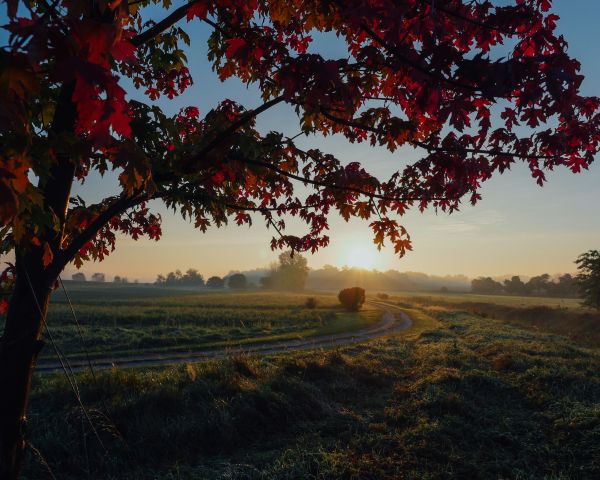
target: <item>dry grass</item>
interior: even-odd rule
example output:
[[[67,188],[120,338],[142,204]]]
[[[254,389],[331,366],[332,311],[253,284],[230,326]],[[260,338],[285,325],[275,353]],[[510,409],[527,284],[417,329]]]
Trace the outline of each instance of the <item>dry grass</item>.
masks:
[[[512,303],[496,303],[492,302],[498,297],[490,296],[489,302],[459,302],[456,298],[449,302],[444,296],[434,297],[413,297],[395,298],[399,305],[416,304],[432,309],[451,311],[463,311],[484,319],[496,319],[514,325],[537,331],[552,333],[565,336],[576,342],[589,347],[600,347],[600,312],[585,308],[550,307],[548,303],[539,305],[532,303],[522,306],[516,301]]]

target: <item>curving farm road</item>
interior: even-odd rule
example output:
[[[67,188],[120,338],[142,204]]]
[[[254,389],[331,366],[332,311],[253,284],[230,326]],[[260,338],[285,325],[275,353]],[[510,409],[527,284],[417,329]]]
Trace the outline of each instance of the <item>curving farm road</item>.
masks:
[[[382,302],[368,302],[373,305],[384,310],[381,320],[368,328],[351,332],[295,339],[283,340],[252,344],[242,347],[210,348],[189,352],[185,352],[119,357],[109,357],[90,360],[95,369],[104,369],[116,367],[123,368],[132,367],[169,365],[207,360],[222,359],[237,353],[260,355],[347,345],[362,342],[409,329],[413,325],[410,317],[396,306]],[[36,372],[43,373],[51,373],[63,370],[60,362],[42,362],[36,368]],[[89,366],[86,360],[70,360],[70,367],[75,372],[85,371]]]

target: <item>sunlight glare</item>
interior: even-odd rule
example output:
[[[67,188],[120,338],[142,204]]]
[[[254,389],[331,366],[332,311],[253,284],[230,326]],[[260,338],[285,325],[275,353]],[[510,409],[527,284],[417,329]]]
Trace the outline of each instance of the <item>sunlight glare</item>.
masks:
[[[376,258],[376,250],[372,245],[366,244],[356,244],[349,246],[345,253],[343,261],[344,264],[350,267],[355,267],[367,269],[371,269],[375,268]]]

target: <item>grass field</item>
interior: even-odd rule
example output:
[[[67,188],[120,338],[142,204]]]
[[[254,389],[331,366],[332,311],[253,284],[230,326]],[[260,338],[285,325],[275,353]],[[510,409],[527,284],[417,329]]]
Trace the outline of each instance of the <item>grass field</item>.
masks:
[[[513,325],[539,331],[563,335],[584,346],[593,347],[600,347],[600,312],[588,308],[582,307],[580,299],[567,299],[536,297],[520,297],[464,294],[419,294],[409,293],[405,295],[395,295],[389,299],[401,306],[417,304],[423,307],[431,307],[440,308],[447,311],[462,311],[476,316],[484,321],[489,318],[500,320]]]
[[[70,283],[67,288],[82,330],[83,343],[78,333],[67,299],[59,289],[53,297],[49,311],[48,326],[61,351],[71,357],[81,357],[86,348],[90,356],[122,355],[169,351],[188,351],[201,348],[233,345],[327,334],[356,330],[377,322],[382,314],[370,306],[357,313],[343,312],[335,295],[316,295],[318,303],[317,309],[308,309],[303,305],[309,294],[271,293],[215,293],[130,285],[118,286],[98,284]],[[49,358],[54,354],[49,346],[41,358]]]
[[[223,361],[147,370],[113,370],[79,376],[81,395],[107,452],[100,447],[73,396],[66,380],[60,376],[35,377],[29,427],[32,448],[28,452],[25,479],[50,478],[49,469],[60,479],[354,479],[600,479],[600,351],[581,347],[563,337],[527,330],[457,309],[402,300],[415,322],[414,328],[397,336],[334,350],[254,358],[239,356]]]
[[[478,303],[488,303],[513,307],[524,307],[541,306],[553,308],[564,308],[576,310],[588,310],[581,305],[582,300],[577,298],[560,298],[525,296],[497,295],[486,295],[466,293],[436,292],[398,292],[391,296],[391,299],[399,300],[408,299],[434,302],[455,303],[463,303],[467,302]]]

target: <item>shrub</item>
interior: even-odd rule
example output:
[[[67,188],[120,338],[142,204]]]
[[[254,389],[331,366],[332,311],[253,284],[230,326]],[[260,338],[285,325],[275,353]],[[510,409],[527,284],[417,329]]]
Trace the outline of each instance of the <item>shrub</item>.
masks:
[[[318,300],[314,297],[308,297],[305,301],[305,307],[309,309],[314,309],[316,308],[318,304]]]
[[[365,300],[365,289],[358,287],[354,287],[341,290],[338,295],[338,299],[344,308],[349,311],[358,311],[364,302]]]
[[[385,300],[389,299],[389,295],[386,293],[377,293],[377,295],[376,295],[378,299]]]
[[[247,280],[245,275],[238,273],[229,276],[228,279],[228,287],[231,289],[243,289],[247,288]]]
[[[212,276],[207,280],[206,285],[207,287],[212,288],[223,288],[225,283],[225,281],[221,278],[217,276]]]

